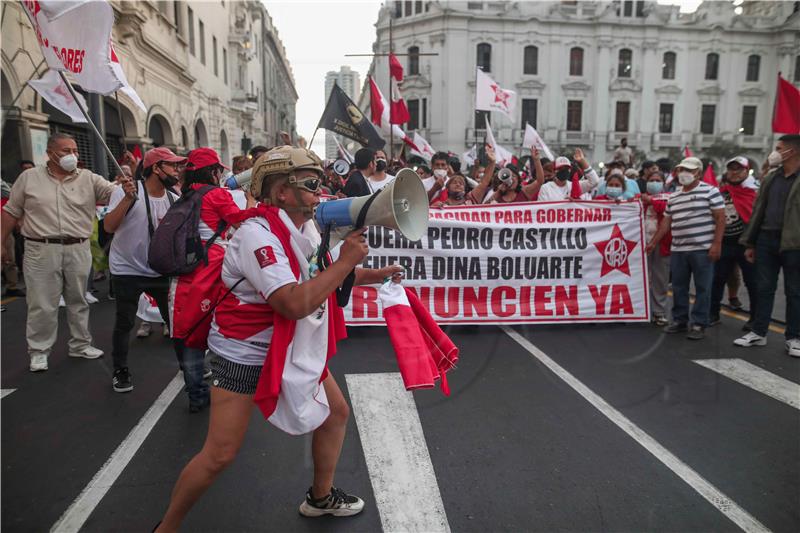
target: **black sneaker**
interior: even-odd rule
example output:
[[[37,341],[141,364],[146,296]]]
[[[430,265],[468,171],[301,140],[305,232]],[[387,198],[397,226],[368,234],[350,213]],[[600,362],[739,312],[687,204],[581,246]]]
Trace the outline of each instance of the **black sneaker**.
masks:
[[[694,340],[700,340],[704,338],[704,327],[697,325],[692,325],[687,335],[687,339]]]
[[[129,392],[133,390],[133,387],[131,377],[127,367],[121,369],[115,370],[112,382],[113,390],[119,393]]]
[[[687,324],[685,323],[672,322],[663,328],[664,333],[670,334],[675,333],[683,332],[687,331]]]
[[[309,488],[305,500],[301,505],[299,509],[300,514],[307,517],[317,517],[325,515],[342,516],[351,516],[360,513],[364,507],[364,501],[353,495],[349,495],[340,489],[332,487],[330,494],[320,499],[314,499],[312,495],[312,489]]]
[[[729,304],[731,308],[738,311],[739,310],[743,309],[743,305],[741,301],[738,297],[732,297],[734,298],[729,298]]]

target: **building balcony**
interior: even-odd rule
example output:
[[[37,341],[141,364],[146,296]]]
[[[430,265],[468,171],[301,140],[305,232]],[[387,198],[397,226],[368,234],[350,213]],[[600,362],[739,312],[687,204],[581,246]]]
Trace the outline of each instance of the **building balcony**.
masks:
[[[629,146],[636,147],[640,145],[642,140],[640,133],[618,132],[609,132],[607,136],[607,145],[608,149],[615,148],[620,145],[621,139],[626,138]]]
[[[575,131],[559,130],[558,141],[561,146],[588,146],[592,144],[593,136],[592,132]]]
[[[734,137],[735,143],[742,148],[749,149],[767,149],[768,136],[762,135],[751,135],[739,134]]]
[[[679,148],[684,145],[681,134],[667,133],[657,133],[653,134],[652,147],[653,149],[672,148]]]
[[[470,145],[477,143],[482,143],[486,135],[486,130],[484,129],[467,128],[465,134],[465,141],[469,147]]]
[[[723,139],[720,135],[710,134],[695,134],[691,145],[692,147],[703,148],[708,147]]]

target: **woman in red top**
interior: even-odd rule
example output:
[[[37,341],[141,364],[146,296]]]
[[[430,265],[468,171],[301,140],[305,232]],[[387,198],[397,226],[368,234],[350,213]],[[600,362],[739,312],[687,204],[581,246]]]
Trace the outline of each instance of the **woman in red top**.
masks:
[[[217,186],[225,168],[215,150],[203,146],[189,153],[187,167],[185,171],[182,191],[184,195],[192,191],[196,194],[206,187],[213,187],[202,196],[199,230],[204,246],[214,237],[213,243],[208,249],[207,262],[201,262],[196,269],[173,280],[170,295],[172,337],[183,341],[184,351],[182,366],[183,372],[200,382],[198,389],[202,392],[190,398],[190,412],[198,412],[209,404],[208,388],[203,382],[203,364],[212,315],[211,309],[223,295],[220,277],[226,242],[225,236],[229,227],[233,225],[234,217],[241,212],[228,190]]]

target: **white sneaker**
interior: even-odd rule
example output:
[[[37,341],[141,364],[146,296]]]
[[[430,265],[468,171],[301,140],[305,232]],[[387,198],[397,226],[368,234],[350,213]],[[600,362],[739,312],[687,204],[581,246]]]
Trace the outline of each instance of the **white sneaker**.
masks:
[[[61,296],[59,302],[59,307],[66,307],[66,304],[64,299],[63,296]]]
[[[743,336],[733,341],[734,345],[743,347],[758,346],[765,346],[767,343],[767,339],[753,332],[749,332]]]
[[[795,338],[793,339],[787,340],[785,344],[788,355],[795,357],[800,357],[800,338]]]
[[[88,346],[80,352],[69,352],[69,357],[81,358],[92,359],[96,359],[104,355],[103,351],[92,346]]]
[[[165,324],[164,324],[162,329],[162,333],[164,337],[169,337],[170,335],[170,328]]]
[[[34,355],[31,355],[31,358],[29,370],[32,372],[37,372],[44,371],[48,370],[48,356],[44,354],[38,354]]]
[[[149,322],[143,321],[142,322],[136,333],[136,337],[141,338],[148,337],[151,333],[151,326]]]
[[[85,298],[87,302],[87,303],[92,304],[98,303],[99,301],[96,297],[89,292],[85,292]]]

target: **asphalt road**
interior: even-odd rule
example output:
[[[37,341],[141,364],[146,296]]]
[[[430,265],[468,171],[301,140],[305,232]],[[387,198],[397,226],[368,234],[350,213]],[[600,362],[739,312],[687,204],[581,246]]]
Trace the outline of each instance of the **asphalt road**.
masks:
[[[731,345],[743,322],[728,316],[701,341],[692,343],[681,336],[666,337],[650,325],[566,325],[511,328],[547,359],[539,358],[500,327],[452,327],[447,330],[462,352],[459,367],[450,374],[451,397],[446,397],[437,389],[412,393],[424,437],[419,463],[430,461],[446,518],[446,527],[455,532],[522,531],[738,531],[737,520],[750,520],[767,531],[800,531],[800,410],[759,390],[759,384],[744,385],[692,361],[700,359],[737,359],[764,370],[763,383],[777,376],[791,397],[800,382],[800,360],[786,356],[782,335],[770,331],[768,346],[744,349]],[[171,402],[127,463],[108,461],[176,376],[177,366],[169,342],[158,333],[132,341],[130,364],[136,390],[126,395],[112,392],[110,355],[95,361],[67,359],[65,319],[47,373],[29,374],[24,338],[25,302],[18,299],[2,316],[2,531],[49,531],[101,469],[116,466],[122,471],[98,501],[78,500],[88,515],[83,532],[150,531],[162,515],[178,473],[204,441],[208,413],[190,414],[183,391]],[[367,500],[366,510],[358,517],[306,519],[296,512],[311,479],[310,438],[286,436],[264,421],[255,409],[248,435],[237,459],[186,518],[184,531],[382,531],[381,514],[393,513],[406,502],[426,508],[429,502],[412,494],[410,502],[391,500],[379,511],[374,488],[380,473],[367,470],[365,433],[352,415],[335,483]],[[387,336],[382,328],[353,328],[330,367],[348,398],[346,375],[398,372]],[[97,346],[108,351],[115,304],[104,300],[92,307],[91,327]]]

